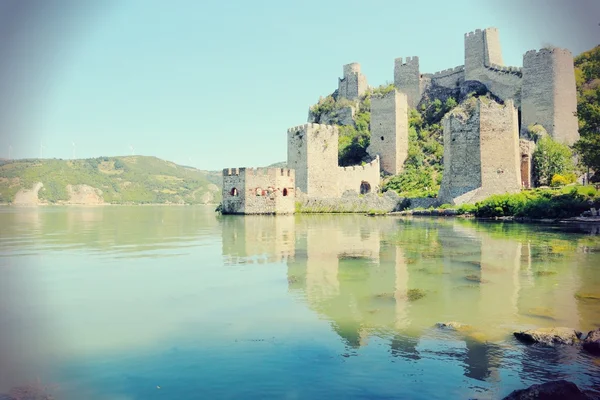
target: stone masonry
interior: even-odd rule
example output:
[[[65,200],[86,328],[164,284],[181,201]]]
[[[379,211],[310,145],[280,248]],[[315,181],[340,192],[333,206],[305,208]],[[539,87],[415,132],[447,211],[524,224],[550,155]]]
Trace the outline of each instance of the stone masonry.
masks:
[[[415,108],[419,102],[422,94],[419,69],[419,57],[407,57],[405,61],[401,58],[395,59],[394,70],[394,86],[400,91],[406,95],[408,104],[410,107]]]
[[[231,168],[223,170],[223,191],[222,214],[292,214],[295,210],[295,171],[290,169],[276,168]]]
[[[543,49],[539,51],[528,51],[523,58],[523,80],[521,96],[522,119],[521,130],[523,136],[530,125],[538,124],[543,126],[553,139],[566,144],[571,145],[579,139],[577,118],[575,114],[577,106],[574,67],[572,54],[566,49]]]
[[[367,151],[373,157],[379,156],[381,163],[381,169],[389,174],[395,175],[402,171],[404,163],[408,155],[408,112],[407,95],[394,90],[384,95],[374,96],[371,99],[371,138],[370,145]]]
[[[344,77],[339,79],[338,90],[339,96],[346,99],[353,100],[357,99],[365,93],[368,87],[366,76],[361,73],[360,63],[352,63],[350,64],[344,65],[343,69]]]
[[[287,166],[296,170],[296,187],[308,196],[316,198],[339,198],[346,190],[353,190],[364,194],[378,190],[380,185],[380,161],[378,156],[368,164],[346,167],[339,167],[338,162],[338,128],[334,126],[310,123],[288,129],[288,149]]]
[[[438,197],[442,203],[459,204],[476,202],[493,194],[504,193],[515,193],[521,191],[520,156],[517,111],[511,99],[502,105],[490,99],[481,98],[479,99],[470,99],[446,115],[442,121],[444,132],[444,174]]]

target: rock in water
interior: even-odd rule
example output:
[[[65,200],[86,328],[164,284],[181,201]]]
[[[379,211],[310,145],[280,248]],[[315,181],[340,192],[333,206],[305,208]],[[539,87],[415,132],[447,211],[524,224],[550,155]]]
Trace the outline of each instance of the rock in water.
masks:
[[[589,332],[587,336],[583,342],[583,348],[587,351],[594,354],[600,355],[600,328]]]
[[[562,400],[566,399],[573,400],[591,400],[591,398],[582,392],[574,383],[564,380],[556,381],[533,385],[526,389],[516,390],[502,400],[531,400],[535,399],[544,400]]]
[[[518,339],[526,343],[538,343],[550,346],[553,346],[557,344],[568,345],[572,345],[578,342],[578,340],[582,333],[569,328],[560,327],[556,328],[544,328],[522,331],[518,332],[514,332],[514,336]]]

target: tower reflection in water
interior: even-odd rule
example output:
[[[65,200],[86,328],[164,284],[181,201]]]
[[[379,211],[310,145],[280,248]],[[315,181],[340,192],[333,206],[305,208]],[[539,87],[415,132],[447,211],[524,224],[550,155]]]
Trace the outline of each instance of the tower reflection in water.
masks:
[[[368,339],[374,337],[389,341],[391,356],[417,361],[427,355],[459,359],[464,366],[464,376],[480,380],[495,380],[503,360],[510,356],[513,329],[534,326],[567,326],[583,330],[592,329],[599,312],[577,300],[575,293],[586,285],[581,278],[590,271],[580,268],[579,236],[568,237],[558,233],[545,233],[521,228],[509,234],[502,225],[484,225],[458,220],[371,218],[360,215],[299,215],[286,217],[245,216],[223,219],[223,252],[227,264],[286,262],[289,291],[301,298],[322,318],[326,319],[348,348],[355,351],[368,344]],[[449,332],[434,328],[437,322],[456,321],[465,326],[457,331]],[[433,349],[427,344],[434,340],[457,344],[451,348]],[[596,289],[599,283],[596,279],[586,283]],[[526,361],[521,368],[529,368]]]

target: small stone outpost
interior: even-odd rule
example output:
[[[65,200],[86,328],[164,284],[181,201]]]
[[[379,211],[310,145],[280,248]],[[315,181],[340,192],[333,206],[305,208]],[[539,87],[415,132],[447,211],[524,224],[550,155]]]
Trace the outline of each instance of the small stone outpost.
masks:
[[[396,174],[401,172],[408,153],[408,109],[417,107],[427,95],[439,96],[448,91],[465,94],[482,85],[492,94],[493,99],[479,97],[466,100],[443,117],[444,171],[438,199],[415,199],[413,204],[426,207],[445,203],[458,204],[478,201],[492,194],[513,193],[531,187],[532,155],[535,145],[527,128],[538,124],[556,141],[571,145],[579,138],[576,110],[576,91],[573,56],[568,50],[555,48],[528,51],[524,54],[522,67],[504,66],[498,31],[495,27],[464,34],[464,65],[431,74],[419,72],[419,57],[396,58],[394,69],[394,90],[384,95],[374,95],[371,100],[371,141],[368,151],[373,160],[364,165],[340,167],[338,163],[338,125],[352,125],[357,108],[351,105],[331,115],[316,116],[309,112],[308,123],[287,130],[287,169],[270,168],[258,169],[233,168],[223,170],[223,197],[222,212],[226,214],[294,214],[296,198],[311,199],[318,202],[348,199],[353,192],[375,197],[380,187],[381,173]],[[370,88],[358,62],[345,65],[334,97],[357,101]],[[385,197],[390,204],[397,199],[391,194]]]

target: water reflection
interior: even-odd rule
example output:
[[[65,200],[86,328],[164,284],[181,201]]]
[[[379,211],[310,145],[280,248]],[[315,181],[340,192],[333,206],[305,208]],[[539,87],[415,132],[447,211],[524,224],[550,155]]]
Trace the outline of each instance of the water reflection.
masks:
[[[597,239],[585,233],[565,233],[554,228],[498,224],[484,224],[458,220],[371,218],[355,215],[308,216],[302,215],[282,220],[279,227],[274,220],[259,225],[255,219],[240,218],[223,225],[223,248],[225,257],[249,257],[266,253],[277,259],[287,258],[288,289],[322,317],[352,352],[366,346],[372,336],[388,340],[391,356],[414,362],[431,356],[447,359],[459,359],[464,366],[464,376],[478,381],[499,382],[500,370],[511,366],[514,347],[513,330],[517,328],[563,326],[586,330],[600,326],[598,303],[580,301],[575,295],[580,292],[598,292],[600,288],[598,269],[600,262]],[[581,357],[568,351],[543,352],[543,357],[530,353],[538,350],[524,346],[519,369],[523,380],[555,378],[561,369],[546,368],[545,364],[581,367]],[[428,340],[449,340],[463,344],[458,348],[422,351]],[[433,328],[436,322],[455,321],[466,326],[456,332],[442,332]],[[533,369],[547,371],[539,375],[532,374]]]

